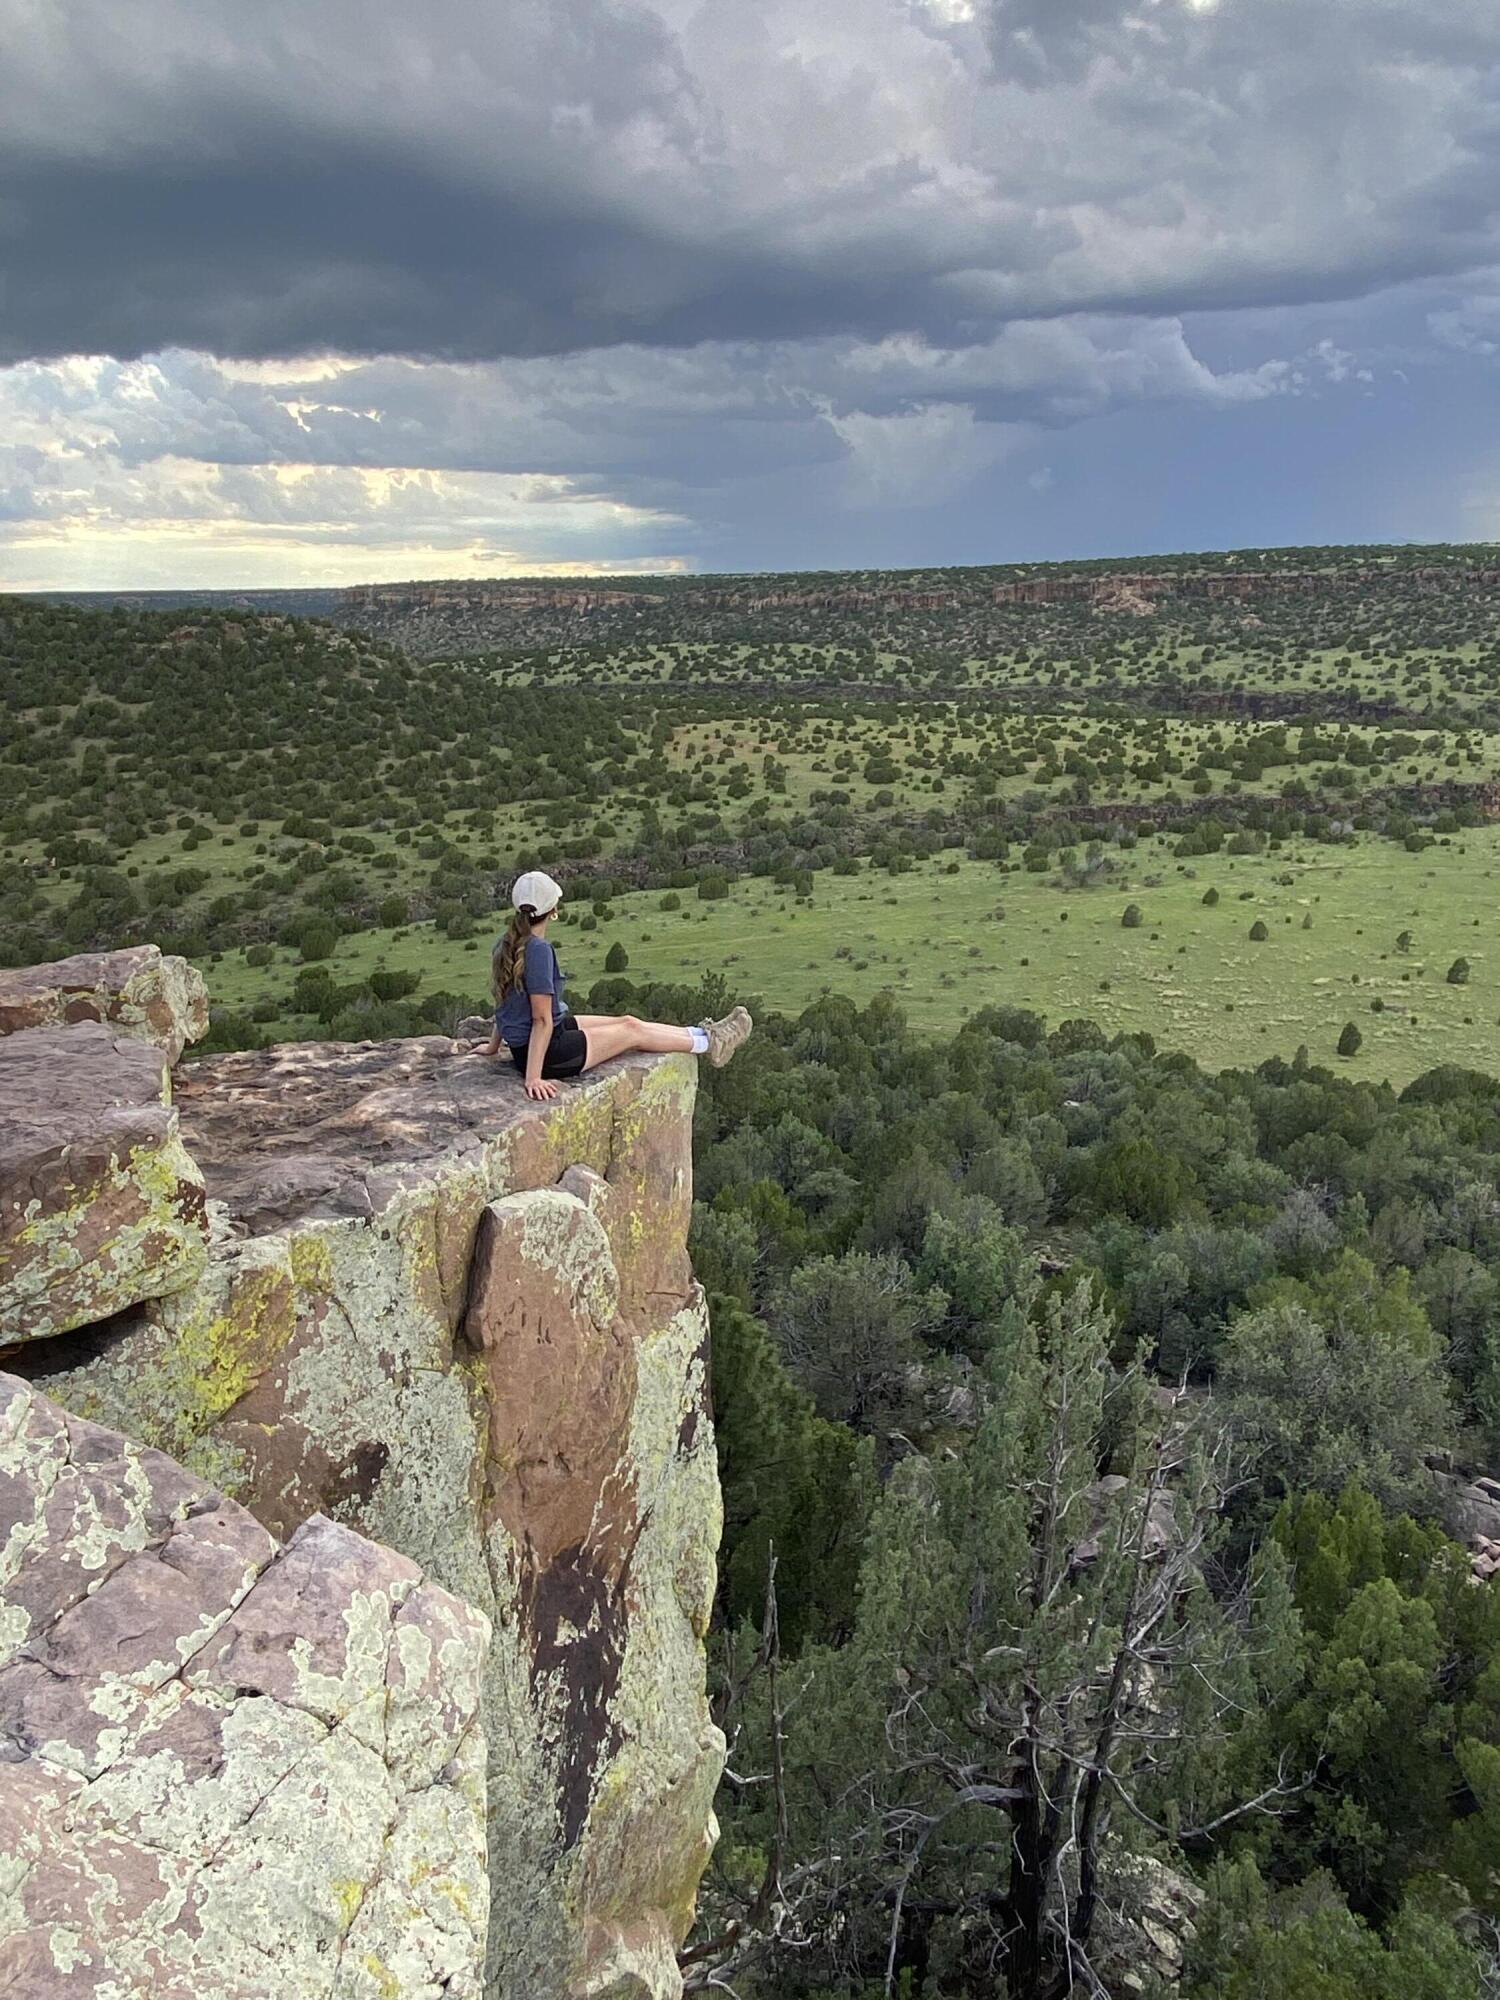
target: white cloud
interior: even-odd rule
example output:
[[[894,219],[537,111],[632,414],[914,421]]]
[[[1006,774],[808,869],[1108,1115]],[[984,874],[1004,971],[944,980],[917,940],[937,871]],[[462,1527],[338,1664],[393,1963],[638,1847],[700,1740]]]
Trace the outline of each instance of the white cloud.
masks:
[[[1500,292],[1480,292],[1466,299],[1458,305],[1435,310],[1428,315],[1428,324],[1433,337],[1443,345],[1459,352],[1487,358],[1500,354]]]

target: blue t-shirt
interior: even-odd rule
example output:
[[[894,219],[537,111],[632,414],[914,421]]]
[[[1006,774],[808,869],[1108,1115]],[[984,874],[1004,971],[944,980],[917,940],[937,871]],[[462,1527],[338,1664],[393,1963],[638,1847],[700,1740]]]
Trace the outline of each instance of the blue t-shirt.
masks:
[[[496,1009],[495,1020],[502,1038],[511,1049],[523,1048],[529,1041],[532,1024],[531,996],[550,994],[552,999],[552,1017],[554,1024],[565,1017],[566,1010],[562,998],[565,976],[558,962],[556,951],[544,938],[531,936],[526,941],[523,984],[511,990]]]

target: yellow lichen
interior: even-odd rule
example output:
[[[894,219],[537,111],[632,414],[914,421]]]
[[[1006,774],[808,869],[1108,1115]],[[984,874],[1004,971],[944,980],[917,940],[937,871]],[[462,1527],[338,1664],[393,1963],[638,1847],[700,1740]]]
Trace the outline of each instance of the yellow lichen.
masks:
[[[363,1961],[364,1967],[376,1983],[383,2000],[397,2000],[401,1992],[401,1981],[391,1969],[374,1953],[367,1953]]]
[[[250,1390],[269,1361],[286,1345],[296,1323],[285,1269],[273,1266],[246,1273],[232,1289],[225,1310],[213,1314],[188,1312],[174,1325],[172,1344],[161,1365],[161,1386],[174,1448],[180,1451],[209,1428]]]
[[[289,1247],[289,1263],[293,1280],[301,1292],[326,1295],[332,1284],[332,1264],[327,1245],[317,1232],[306,1230],[293,1237]]]
[[[336,1878],[330,1885],[332,1893],[339,1907],[341,1931],[346,1931],[352,1923],[364,1898],[366,1887],[364,1882],[356,1878]]]

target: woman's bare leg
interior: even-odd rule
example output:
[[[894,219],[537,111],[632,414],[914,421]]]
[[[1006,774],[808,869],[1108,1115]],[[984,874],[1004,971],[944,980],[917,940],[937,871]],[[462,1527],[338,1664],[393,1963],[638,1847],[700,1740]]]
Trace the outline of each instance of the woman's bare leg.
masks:
[[[634,1016],[601,1016],[579,1015],[573,1017],[587,1039],[586,1070],[627,1052],[642,1051],[655,1053],[691,1052],[694,1043],[688,1028],[644,1021]]]

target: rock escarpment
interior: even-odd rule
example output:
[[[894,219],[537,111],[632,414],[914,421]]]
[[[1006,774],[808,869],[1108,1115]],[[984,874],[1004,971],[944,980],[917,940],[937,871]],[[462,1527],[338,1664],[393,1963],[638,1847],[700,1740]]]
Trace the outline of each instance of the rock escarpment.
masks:
[[[899,643],[920,643],[921,621],[933,619],[968,630],[968,641],[982,646],[1014,639],[1014,626],[994,627],[995,611],[1060,606],[1141,617],[1180,601],[1240,605],[1296,598],[1420,596],[1462,590],[1488,597],[1500,587],[1500,568],[1491,561],[1437,562],[1347,561],[1297,569],[1231,559],[1215,562],[1056,565],[811,575],[597,579],[575,583],[514,579],[452,579],[352,586],[329,607],[334,621],[394,642],[418,656],[585,643],[668,643],[686,636],[770,642],[805,633],[808,619],[836,617],[847,641],[851,621],[867,634],[908,628]]]
[[[316,1516],[385,1545],[488,1620],[492,1634],[480,1677],[492,1899],[484,1990],[492,1996],[670,1996],[681,1990],[675,1960],[714,1832],[711,1804],[723,1748],[706,1710],[702,1645],[712,1597],[720,1505],[707,1404],[705,1310],[686,1257],[694,1067],[690,1058],[628,1059],[567,1087],[553,1104],[530,1105],[508,1071],[437,1038],[384,1045],[311,1045],[214,1058],[174,1073],[177,1142],[203,1179],[207,1241],[197,1274],[57,1339],[24,1339],[7,1362],[70,1412],[170,1456],[295,1548]]]

